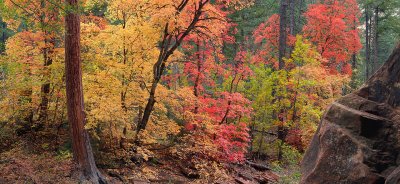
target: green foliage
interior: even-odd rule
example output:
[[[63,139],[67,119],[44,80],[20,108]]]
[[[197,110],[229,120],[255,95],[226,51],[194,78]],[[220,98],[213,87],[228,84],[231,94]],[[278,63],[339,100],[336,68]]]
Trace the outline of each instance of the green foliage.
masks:
[[[289,167],[282,167],[276,162],[271,162],[272,170],[278,174],[279,174],[280,177],[278,183],[281,184],[297,184],[299,183],[301,179],[301,175],[300,168],[298,165]]]
[[[302,158],[302,154],[295,148],[289,145],[285,144],[282,146],[283,152],[283,157],[282,162],[281,160],[282,165],[289,166],[295,166],[299,164]]]
[[[284,141],[302,151],[307,145],[316,129],[322,115],[324,109],[332,100],[341,95],[341,85],[346,84],[346,76],[333,76],[323,67],[322,63],[324,60],[315,50],[313,46],[300,36],[297,36],[293,51],[290,58],[285,59],[286,68],[281,70],[274,70],[270,66],[263,63],[251,65],[254,75],[245,85],[245,93],[252,102],[254,113],[250,126],[253,130],[253,134],[252,151],[258,154],[274,155],[280,146],[279,141],[271,141],[269,133],[275,132],[278,126],[282,126],[289,131]],[[288,149],[281,151],[285,154]]]
[[[301,177],[300,168],[295,168],[292,170],[287,171],[288,174],[287,175],[283,175],[280,179],[279,184],[298,184],[300,181]]]
[[[66,160],[71,159],[73,155],[72,154],[71,150],[59,150],[57,154],[56,158],[60,160]]]
[[[5,50],[5,43],[0,42],[0,53],[3,53]]]
[[[279,183],[282,184],[296,184],[300,182],[301,177],[300,168],[299,164],[301,160],[303,155],[295,148],[290,146],[290,145],[285,144],[282,146],[283,150],[283,157],[282,161],[275,161],[271,163],[272,170],[279,174],[280,178]]]
[[[105,15],[107,10],[108,2],[109,1],[103,0],[88,0],[85,2],[84,11],[85,13],[89,15],[90,14],[92,15],[101,17]]]
[[[365,12],[368,12],[370,17],[373,15],[374,8],[379,7],[378,22],[378,27],[377,31],[378,37],[377,45],[378,49],[378,58],[377,63],[375,63],[374,69],[376,69],[383,64],[383,63],[388,58],[388,53],[396,47],[400,38],[400,19],[398,7],[400,7],[400,1],[396,0],[359,0],[359,6],[363,9],[363,13],[360,18],[360,22],[365,23]],[[357,59],[356,76],[352,77],[352,86],[359,86],[359,84],[366,81],[366,71],[367,65],[371,68],[373,67],[371,62],[369,63],[366,62],[366,52],[365,47],[363,47]],[[362,38],[361,40],[364,46],[366,42],[365,29],[363,28],[361,36]],[[370,58],[373,59],[373,53]]]

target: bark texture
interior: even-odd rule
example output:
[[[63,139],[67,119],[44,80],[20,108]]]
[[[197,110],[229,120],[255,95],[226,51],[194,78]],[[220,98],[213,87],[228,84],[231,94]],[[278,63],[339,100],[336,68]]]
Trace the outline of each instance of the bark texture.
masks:
[[[286,54],[287,30],[286,32],[287,26],[287,14],[288,0],[281,0],[279,13],[280,17],[279,40],[279,69],[283,69],[285,64],[284,65],[283,56],[284,58]]]
[[[286,57],[287,41],[287,17],[288,1],[290,0],[281,0],[279,13],[280,17],[279,40],[279,70],[281,70],[285,69],[285,64],[283,58]],[[278,151],[278,160],[281,160],[283,155],[282,154],[282,147],[286,137],[287,131],[287,130],[283,125],[279,125],[278,128],[277,136],[278,140],[280,140]],[[279,102],[280,101],[282,97],[279,96],[275,99]],[[273,114],[282,113],[283,113],[284,109],[281,109],[280,112],[276,112]],[[281,122],[285,121],[281,118],[279,118],[279,121]]]
[[[72,136],[74,161],[75,161],[77,168],[77,173],[83,182],[100,183],[106,183],[106,182],[96,167],[88,134],[84,127],[85,123],[84,103],[83,96],[82,76],[80,52],[80,19],[78,11],[78,0],[67,0],[67,7],[71,7],[72,10],[68,11],[65,18],[66,29],[65,42],[65,66],[66,84],[67,102],[68,120],[70,125]]]
[[[365,10],[365,22],[366,26],[365,33],[366,37],[365,35],[365,58],[366,56],[365,63],[366,70],[365,75],[365,79],[368,80],[369,76],[370,55],[370,26],[370,21],[369,10],[368,5],[366,5]]]

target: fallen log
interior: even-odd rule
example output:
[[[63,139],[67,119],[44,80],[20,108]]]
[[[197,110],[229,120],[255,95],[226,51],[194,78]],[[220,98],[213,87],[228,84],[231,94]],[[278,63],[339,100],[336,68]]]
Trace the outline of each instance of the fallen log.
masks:
[[[270,168],[266,165],[255,163],[250,161],[246,161],[246,164],[250,165],[250,166],[259,171],[264,171],[271,170],[271,168]]]
[[[252,178],[251,174],[247,173],[238,173],[238,176],[245,179],[245,180],[249,180],[252,181],[253,180],[253,176]]]
[[[123,176],[122,176],[117,172],[113,170],[111,170],[107,172],[109,176],[116,178],[122,182],[125,182],[126,181]]]

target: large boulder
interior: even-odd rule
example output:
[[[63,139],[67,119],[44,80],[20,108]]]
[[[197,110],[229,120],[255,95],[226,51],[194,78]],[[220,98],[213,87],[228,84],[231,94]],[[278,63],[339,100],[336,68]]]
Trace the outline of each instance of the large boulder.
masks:
[[[395,184],[400,183],[400,69],[400,44],[386,62],[359,90],[341,98],[329,106],[325,113],[308,149],[305,154],[301,166],[302,177],[301,184]]]

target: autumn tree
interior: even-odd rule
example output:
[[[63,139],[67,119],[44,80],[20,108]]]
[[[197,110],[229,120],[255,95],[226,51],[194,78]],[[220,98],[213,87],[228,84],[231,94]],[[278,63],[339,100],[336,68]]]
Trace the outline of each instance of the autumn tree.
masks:
[[[264,71],[275,77],[271,79],[271,102],[265,104],[273,104],[271,108],[271,114],[276,133],[268,132],[264,130],[256,130],[252,124],[251,127],[253,137],[255,132],[262,132],[262,136],[270,134],[274,134],[280,141],[278,149],[278,159],[282,158],[283,151],[281,150],[284,144],[290,143],[294,140],[292,135],[300,135],[296,132],[302,131],[297,128],[289,126],[291,124],[302,118],[298,118],[299,96],[299,85],[309,80],[301,77],[293,80],[293,77],[298,75],[294,69],[304,67],[298,62],[292,62],[292,56],[291,52],[287,52],[288,47],[293,47],[292,52],[298,52],[297,47],[300,45],[295,45],[294,42],[304,42],[294,37],[292,27],[292,12],[287,13],[287,8],[293,10],[293,2],[281,1],[280,11],[280,15],[275,14],[268,20],[264,23],[260,24],[258,28],[254,30],[253,35],[255,43],[260,45],[256,51],[253,60],[268,66],[272,66],[272,71]],[[358,14],[350,10],[357,10],[357,4],[353,1],[349,1],[342,5],[348,8],[347,10],[341,10],[347,17],[340,19],[349,26],[344,31],[350,35],[342,37],[347,41],[348,47],[345,51],[349,53],[346,61],[350,61],[360,48],[358,32],[357,28]],[[320,25],[327,22],[323,20],[315,20],[312,24],[305,13],[308,23],[303,30],[306,37],[310,35],[307,26],[314,25],[313,30],[317,30]],[[350,74],[351,70],[350,64],[343,63],[339,65],[335,65],[335,72],[337,67],[343,73]],[[345,84],[345,79],[340,74],[331,76],[341,78],[339,83],[335,83],[335,89],[339,85]],[[330,60],[321,58],[313,53],[315,59],[326,65]],[[262,140],[260,145],[252,145],[252,148],[256,147],[261,148],[263,144]],[[308,49],[303,50],[303,53],[314,48],[307,45]],[[314,42],[318,49],[321,46]],[[289,21],[288,20],[287,14],[290,14]],[[298,136],[295,140],[301,140]],[[314,14],[315,11],[308,10]],[[321,32],[327,33],[325,30]],[[263,98],[269,99],[267,96]],[[290,139],[289,143],[287,139]],[[292,137],[287,137],[289,135]]]
[[[307,20],[307,24],[303,27],[304,36],[316,45],[318,51],[323,57],[327,59],[327,63],[324,64],[329,67],[333,73],[338,71],[347,74],[351,74],[351,67],[350,62],[354,53],[355,55],[361,48],[358,28],[358,18],[360,14],[358,6],[355,0],[341,0],[339,1],[333,0],[331,1],[325,1],[310,5],[306,13],[304,14]]]
[[[275,14],[273,14],[268,20],[263,23],[260,24],[253,32],[254,43],[261,46],[257,50],[254,55],[253,59],[256,62],[265,63],[277,69],[279,68],[279,63],[278,59],[279,51],[279,15]]]
[[[143,114],[143,110],[148,94],[148,85],[152,79],[152,69],[153,63],[157,58],[158,50],[155,46],[159,40],[161,27],[158,23],[161,15],[155,13],[162,4],[152,1],[128,1],[123,0],[111,2],[108,6],[104,16],[95,16],[89,13],[82,18],[82,47],[84,48],[82,54],[85,76],[83,82],[87,84],[84,90],[87,108],[86,109],[88,118],[86,126],[99,142],[101,151],[111,151],[115,153],[121,151],[119,148],[127,149],[133,136],[136,131],[132,132],[132,127],[135,127],[140,118]],[[165,126],[172,127],[177,123],[168,120],[165,114],[162,110],[164,105],[160,101],[157,111],[157,121],[169,123]],[[153,140],[154,136],[144,136],[149,140]],[[158,92],[170,92],[162,89]],[[167,132],[176,132],[168,130],[163,129]]]
[[[22,24],[32,25],[30,27],[33,33],[41,36],[39,42],[42,58],[41,58],[42,66],[40,66],[40,74],[42,83],[40,89],[40,100],[37,119],[33,120],[35,113],[31,113],[29,122],[34,130],[39,130],[44,128],[44,126],[49,119],[48,114],[49,104],[51,100],[50,92],[51,88],[51,68],[50,66],[58,53],[56,51],[57,47],[56,42],[60,39],[61,35],[59,33],[61,29],[60,5],[56,3],[52,3],[44,0],[38,1],[31,1],[19,0],[15,1],[11,0],[9,1],[5,1],[5,5],[10,11],[5,11],[4,15],[10,26],[15,29]],[[17,16],[18,13],[18,19],[13,19],[13,17]],[[35,120],[36,124],[32,124]]]
[[[181,44],[185,37],[189,35],[192,31],[207,32],[208,27],[204,24],[208,22],[207,20],[219,20],[218,14],[215,16],[213,9],[214,9],[209,0],[183,0],[178,4],[173,3],[172,8],[172,19],[166,21],[163,31],[163,35],[160,44],[160,52],[157,61],[153,67],[153,80],[149,92],[149,97],[140,122],[138,123],[137,130],[138,131],[145,129],[151,113],[156,102],[155,96],[158,83],[159,83],[167,64],[168,59]],[[225,5],[244,6],[247,4],[242,1],[224,1]],[[183,19],[189,17],[191,18],[188,20]]]
[[[317,52],[315,47],[308,41],[302,37],[298,36],[294,45],[292,53],[289,58],[285,58],[285,68],[281,71],[273,67],[267,62],[257,62],[251,65],[254,75],[246,85],[248,90],[245,91],[246,97],[252,101],[252,106],[254,110],[254,114],[249,125],[252,138],[251,147],[251,151],[256,154],[252,156],[262,158],[276,153],[278,159],[280,154],[283,158],[286,153],[288,144],[297,150],[302,151],[309,141],[317,125],[324,108],[334,99],[341,95],[341,85],[349,79],[342,76],[331,75],[328,70],[324,68],[325,59]],[[280,126],[286,131],[283,140],[278,140],[278,132]],[[271,142],[265,141],[266,137],[274,137]]]
[[[208,2],[208,0],[204,1],[200,0],[202,1],[195,2],[194,12],[194,16],[188,25],[182,25],[183,29],[178,25],[173,25],[171,26],[179,26],[171,30],[169,30],[170,28],[169,22],[165,24],[163,36],[160,47],[160,53],[157,61],[153,67],[153,80],[151,84],[148,101],[144,110],[143,116],[138,124],[137,129],[138,132],[146,127],[148,120],[149,122],[150,115],[153,110],[154,105],[156,101],[155,98],[155,94],[157,86],[165,69],[166,62],[173,53],[180,45],[184,38],[194,29],[200,18],[203,13],[203,8]],[[186,11],[189,0],[182,0],[175,8],[176,13],[179,14],[185,9]]]
[[[185,118],[184,117],[186,131],[190,133],[188,141],[195,145],[202,145],[219,150],[217,151],[210,149],[210,158],[232,162],[238,162],[243,161],[247,149],[247,145],[249,140],[247,127],[245,121],[251,112],[248,100],[242,96],[238,89],[241,83],[248,78],[251,71],[247,66],[249,59],[244,52],[239,52],[237,57],[233,60],[229,60],[224,57],[222,50],[225,43],[235,43],[235,39],[227,34],[234,26],[226,21],[215,21],[207,20],[216,26],[209,27],[206,32],[202,32],[195,30],[184,39],[181,51],[187,56],[183,58],[183,70],[179,78],[182,80],[187,80],[187,83],[182,83],[183,87],[188,86],[192,89],[193,97],[187,98],[193,100],[190,106],[184,110]],[[178,80],[175,73],[171,72],[164,76],[163,80],[166,80],[173,85],[177,83],[173,80]],[[220,19],[226,19],[226,14],[220,9],[214,9],[214,12],[219,12]],[[201,148],[190,150],[193,152],[199,152]],[[211,90],[214,88],[220,88],[220,90]],[[223,82],[218,79],[226,79]],[[236,145],[232,147],[225,145]],[[179,64],[179,61],[173,64]]]

